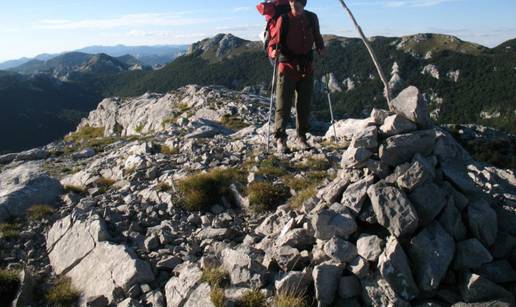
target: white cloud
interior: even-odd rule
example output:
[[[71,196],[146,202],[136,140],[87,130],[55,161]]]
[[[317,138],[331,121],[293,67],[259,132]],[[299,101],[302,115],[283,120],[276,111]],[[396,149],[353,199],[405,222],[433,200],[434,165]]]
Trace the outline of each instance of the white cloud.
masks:
[[[82,29],[108,29],[124,27],[145,26],[179,26],[206,23],[214,19],[186,17],[184,14],[178,13],[143,13],[139,14],[123,15],[118,17],[107,19],[98,19],[76,20],[72,21],[68,20],[41,20],[36,27],[38,28],[51,29],[65,29],[69,30]]]

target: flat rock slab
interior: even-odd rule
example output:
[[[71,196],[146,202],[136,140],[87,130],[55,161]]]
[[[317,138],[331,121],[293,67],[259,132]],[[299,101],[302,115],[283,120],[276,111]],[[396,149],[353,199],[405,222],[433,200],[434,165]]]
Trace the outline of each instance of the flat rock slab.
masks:
[[[379,152],[382,163],[392,166],[396,166],[403,163],[411,161],[415,154],[419,153],[424,156],[429,155],[432,151],[434,147],[436,138],[436,130],[431,129],[429,130],[423,130],[410,133],[397,135],[387,138],[384,145],[383,143]]]
[[[29,162],[11,169],[8,169],[0,173],[0,222],[10,217],[20,217],[25,215],[27,209],[37,204],[43,204],[52,205],[56,203],[62,192],[62,187],[58,180],[50,177],[42,171],[39,165],[34,162]]]
[[[47,247],[50,263],[57,274],[64,274],[71,278],[72,283],[82,294],[81,300],[86,302],[95,297],[103,296],[111,303],[113,302],[115,289],[120,288],[126,291],[133,285],[139,283],[151,282],[154,278],[150,265],[146,262],[137,258],[133,251],[126,246],[113,244],[106,241],[109,237],[105,228],[105,223],[97,216],[92,216],[84,219],[68,216],[54,224],[47,235]]]

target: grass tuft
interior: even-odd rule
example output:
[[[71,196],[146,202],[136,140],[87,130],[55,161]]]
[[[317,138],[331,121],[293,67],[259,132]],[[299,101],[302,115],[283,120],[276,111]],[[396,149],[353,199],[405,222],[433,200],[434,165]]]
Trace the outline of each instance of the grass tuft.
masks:
[[[220,123],[224,126],[230,129],[238,131],[248,126],[241,118],[227,114],[226,114],[222,116]]]
[[[192,211],[205,210],[212,206],[224,196],[228,195],[230,185],[235,182],[244,180],[241,172],[235,169],[221,169],[219,168],[210,170],[209,172],[197,174],[187,177],[179,181],[177,186],[182,196],[185,208]]]
[[[265,307],[266,305],[266,296],[258,289],[252,289],[254,290],[249,290],[244,292],[243,296],[240,298],[239,302],[239,306],[246,307]]]
[[[305,294],[297,291],[282,291],[284,292],[277,293],[274,300],[275,302],[275,307],[308,307],[307,299]]]
[[[304,202],[313,197],[317,194],[317,190],[314,186],[310,186],[300,191],[293,197],[289,200],[289,204],[291,208],[295,209],[300,208],[303,204]]]
[[[290,196],[290,191],[285,185],[281,184],[274,185],[268,182],[253,182],[248,186],[247,191],[250,206],[253,212],[257,213],[261,213],[266,211],[273,210],[278,206],[285,202]]]
[[[179,153],[179,149],[174,147],[169,146],[164,144],[163,144],[159,146],[159,149],[160,153],[167,155],[172,155],[177,154]]]
[[[0,269],[0,302],[4,302],[7,305],[15,298],[20,282],[17,271]]]
[[[224,289],[217,287],[213,287],[210,293],[210,299],[214,306],[217,307],[224,307],[225,305],[225,296]]]
[[[29,219],[30,220],[34,221],[38,221],[50,217],[55,211],[55,210],[52,206],[46,205],[35,205],[33,206],[27,210],[27,215]]]
[[[50,305],[63,306],[75,306],[76,303],[80,296],[80,292],[76,289],[73,286],[70,278],[59,278],[56,282],[52,288],[48,290],[46,297],[47,301]]]
[[[3,224],[0,224],[0,238],[7,239],[13,239],[19,237],[20,231],[21,233],[21,225],[17,223],[7,223]]]
[[[66,185],[65,184],[64,189],[66,193],[73,192],[79,194],[85,193],[86,191],[86,189],[82,187],[73,185]]]
[[[222,288],[226,286],[229,282],[229,274],[225,271],[220,266],[218,267],[208,267],[203,270],[202,278],[201,276],[202,281],[207,282],[211,287],[218,288],[216,287]]]
[[[78,130],[78,131],[72,133],[64,137],[64,140],[68,142],[83,142],[89,140],[98,138],[102,138],[104,135],[105,128],[103,127],[92,127],[88,125],[86,125]]]

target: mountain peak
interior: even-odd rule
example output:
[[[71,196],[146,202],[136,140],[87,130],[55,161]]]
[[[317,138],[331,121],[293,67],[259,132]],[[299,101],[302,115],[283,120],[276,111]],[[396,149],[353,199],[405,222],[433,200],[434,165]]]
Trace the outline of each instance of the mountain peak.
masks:
[[[214,61],[218,61],[230,56],[233,50],[239,49],[243,47],[249,47],[253,42],[237,37],[229,33],[224,34],[220,33],[211,38],[204,39],[191,45],[186,54],[187,55],[200,55],[204,58]]]
[[[397,49],[422,57],[431,57],[432,54],[438,53],[444,51],[450,51],[460,53],[477,55],[488,50],[489,49],[478,44],[463,41],[455,36],[443,34],[425,33],[420,33],[418,34],[405,36],[401,37],[397,45]]]

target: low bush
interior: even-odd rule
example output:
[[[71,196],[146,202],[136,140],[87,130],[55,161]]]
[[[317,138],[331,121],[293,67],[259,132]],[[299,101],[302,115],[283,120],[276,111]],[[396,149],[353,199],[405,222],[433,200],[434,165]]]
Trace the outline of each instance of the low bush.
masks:
[[[27,215],[30,221],[31,220],[36,221],[48,218],[50,216],[55,212],[55,210],[52,206],[46,205],[35,205],[33,206],[27,210]]]
[[[255,289],[251,290],[245,291],[243,295],[239,301],[239,306],[246,307],[265,307],[266,305],[266,296],[258,289]]]
[[[51,305],[60,306],[75,306],[77,301],[80,296],[80,292],[74,288],[71,282],[71,279],[63,277],[57,280],[51,289],[48,290],[46,297],[47,302]]]
[[[234,182],[243,181],[243,173],[235,169],[219,169],[211,169],[209,172],[197,174],[187,177],[179,181],[177,186],[181,194],[185,208],[192,211],[201,210],[206,210],[220,200],[222,196],[227,196],[228,194],[230,185]]]
[[[250,206],[252,211],[256,213],[261,213],[265,211],[274,210],[278,206],[285,202],[290,196],[290,191],[286,186],[282,184],[278,184],[274,185],[268,182],[253,182],[248,186],[247,191]]]
[[[21,228],[20,224],[16,223],[7,223],[3,224],[0,224],[0,238],[6,239],[10,239],[17,238],[21,232]]]

